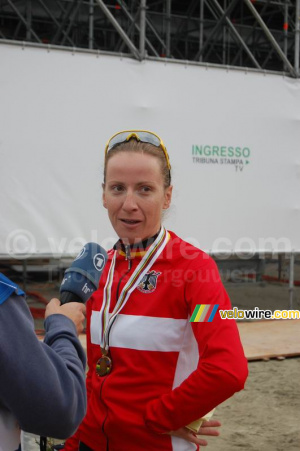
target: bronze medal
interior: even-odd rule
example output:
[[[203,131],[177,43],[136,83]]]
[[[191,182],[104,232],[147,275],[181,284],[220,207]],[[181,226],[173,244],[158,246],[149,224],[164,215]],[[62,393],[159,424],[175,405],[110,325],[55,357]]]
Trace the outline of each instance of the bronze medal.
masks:
[[[97,361],[96,366],[96,374],[100,377],[106,376],[107,375],[111,372],[112,366],[112,362],[109,356],[108,355],[104,355]]]

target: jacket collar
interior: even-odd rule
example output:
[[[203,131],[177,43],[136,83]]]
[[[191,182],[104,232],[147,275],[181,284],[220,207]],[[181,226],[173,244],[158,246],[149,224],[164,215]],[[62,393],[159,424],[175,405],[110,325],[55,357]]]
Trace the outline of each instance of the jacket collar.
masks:
[[[155,235],[140,242],[129,245],[124,244],[122,240],[120,238],[116,243],[113,248],[118,251],[119,255],[125,256],[125,259],[132,259],[136,257],[140,257],[144,256],[148,249],[150,247],[157,237],[160,231],[160,229]]]

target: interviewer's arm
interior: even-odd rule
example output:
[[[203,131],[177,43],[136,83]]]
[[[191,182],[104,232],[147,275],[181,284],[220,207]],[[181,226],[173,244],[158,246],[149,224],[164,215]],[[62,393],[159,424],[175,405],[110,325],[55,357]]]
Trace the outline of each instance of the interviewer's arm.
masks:
[[[85,377],[85,355],[78,339],[74,322],[63,314],[53,314],[48,317],[45,322],[46,335],[43,343],[38,340],[34,331],[33,320],[25,300],[23,296],[13,295],[1,305],[0,312],[0,403],[13,413],[23,430],[40,435],[64,438],[72,434],[84,417],[86,408]]]

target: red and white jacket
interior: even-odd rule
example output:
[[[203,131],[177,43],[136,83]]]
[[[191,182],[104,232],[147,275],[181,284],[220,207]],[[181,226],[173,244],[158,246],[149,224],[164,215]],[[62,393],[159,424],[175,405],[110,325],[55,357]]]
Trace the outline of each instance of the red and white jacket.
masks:
[[[65,451],[78,451],[78,441],[82,441],[94,451],[190,451],[198,449],[196,445],[165,433],[176,430],[203,416],[243,387],[248,373],[246,361],[235,321],[230,319],[222,320],[217,312],[212,322],[188,322],[197,304],[218,304],[220,309],[231,309],[230,301],[222,284],[216,264],[208,255],[169,232],[171,238],[151,269],[153,277],[133,291],[128,301],[112,325],[109,336],[110,353],[113,365],[112,372],[104,377],[98,377],[95,370],[96,364],[101,355],[99,332],[101,328],[100,312],[102,304],[102,294],[110,264],[109,260],[100,281],[99,288],[87,303],[87,347],[89,368],[87,377],[88,405],[87,415],[75,435],[65,445]],[[117,297],[142,258],[141,253],[131,254],[131,270],[123,252],[117,251],[110,312],[115,306]],[[111,261],[114,250],[108,254]]]

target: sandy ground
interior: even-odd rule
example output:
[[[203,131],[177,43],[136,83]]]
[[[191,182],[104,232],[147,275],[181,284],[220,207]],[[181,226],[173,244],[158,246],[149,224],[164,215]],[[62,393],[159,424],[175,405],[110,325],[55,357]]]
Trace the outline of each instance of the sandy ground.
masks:
[[[200,448],[209,451],[233,451],[237,450],[274,451],[300,451],[300,356],[283,360],[258,361],[249,363],[249,376],[244,390],[238,393],[218,407],[214,417],[222,422],[221,435],[216,438],[210,438],[208,447]],[[288,284],[259,282],[250,281],[246,282],[239,281],[235,283],[224,283],[231,298],[233,306],[244,309],[258,307],[262,309],[289,309],[289,295]],[[58,291],[58,285],[54,283],[50,284],[38,283],[27,288],[41,292],[49,299]],[[300,287],[296,287],[293,298],[293,309],[300,309]],[[27,439],[27,446],[24,451],[35,451],[34,442]],[[42,320],[36,320],[37,329],[42,326]]]
[[[258,361],[249,363],[249,376],[244,390],[236,394],[217,408],[214,417],[222,423],[219,437],[208,439],[209,445],[204,448],[208,451],[233,451],[237,450],[254,451],[299,451],[300,445],[300,358],[290,358],[283,360]]]

